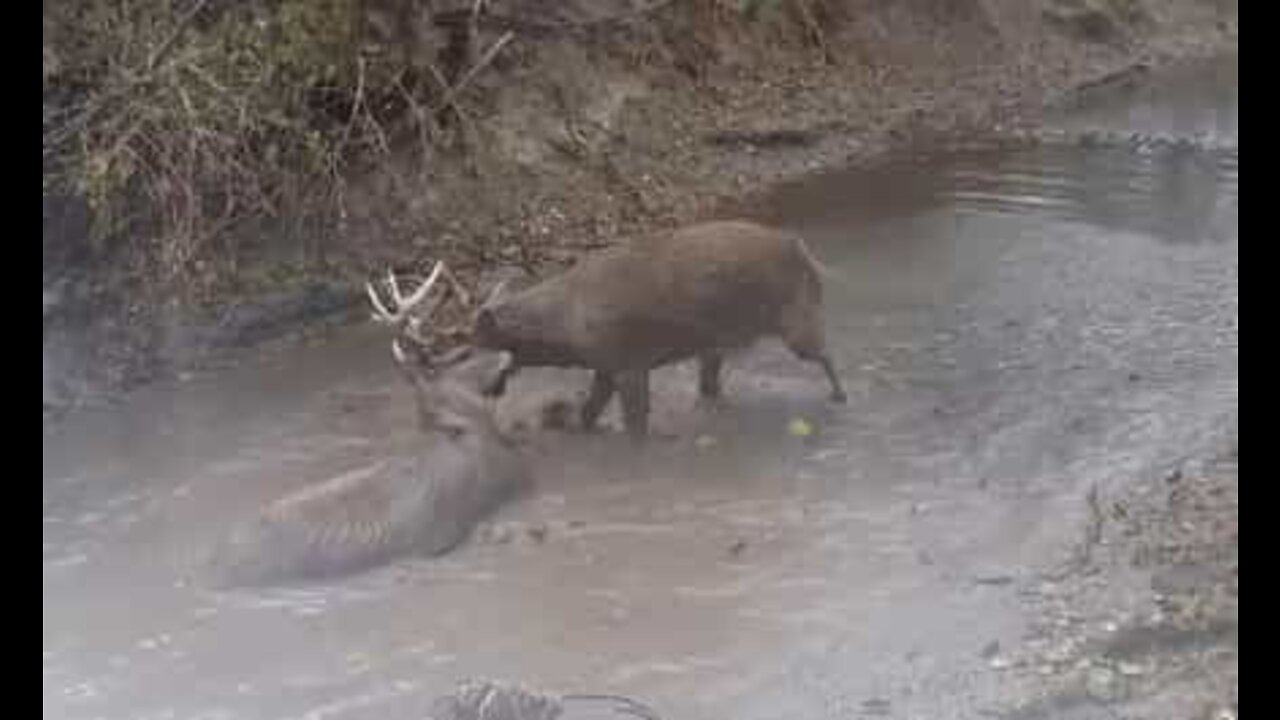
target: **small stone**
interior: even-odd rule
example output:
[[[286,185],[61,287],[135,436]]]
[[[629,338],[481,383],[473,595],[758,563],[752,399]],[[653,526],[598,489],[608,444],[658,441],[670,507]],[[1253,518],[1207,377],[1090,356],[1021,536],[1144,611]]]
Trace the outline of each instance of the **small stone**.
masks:
[[[1005,586],[1013,583],[1013,577],[1009,575],[997,574],[991,574],[989,575],[982,575],[974,578],[974,582],[979,585],[998,586]]]
[[[511,527],[504,525],[492,525],[485,528],[482,536],[484,541],[489,544],[501,545],[510,543],[514,538],[514,532]]]
[[[1071,656],[1073,649],[1073,643],[1068,641],[1054,647],[1045,653],[1045,659],[1054,663],[1062,663],[1067,661]]]
[[[996,656],[988,659],[988,665],[992,670],[1002,671],[1011,668],[1012,664],[1010,660],[1002,656]]]
[[[545,525],[537,524],[527,528],[526,533],[530,539],[537,543],[541,543],[545,542],[548,533],[548,529]]]
[[[864,714],[875,716],[885,716],[889,714],[891,710],[891,704],[888,699],[880,698],[872,698],[862,702],[862,707]]]
[[[695,440],[695,446],[700,449],[707,449],[713,447],[718,443],[714,436],[706,435],[699,435]]]
[[[1101,702],[1109,702],[1115,699],[1115,673],[1108,668],[1101,667],[1091,669],[1086,676],[1085,690],[1093,698]]]
[[[1118,664],[1117,668],[1121,675],[1129,677],[1136,677],[1146,674],[1147,670],[1142,664],[1127,661],[1123,661]]]
[[[728,552],[730,556],[735,558],[740,557],[747,547],[747,541],[743,539],[739,539],[729,547]]]

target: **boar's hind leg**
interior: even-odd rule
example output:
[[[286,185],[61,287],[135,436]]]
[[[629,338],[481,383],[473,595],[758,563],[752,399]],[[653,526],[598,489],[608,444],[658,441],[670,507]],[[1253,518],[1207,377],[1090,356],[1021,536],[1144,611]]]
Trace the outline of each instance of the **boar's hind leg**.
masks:
[[[721,378],[723,363],[723,358],[721,354],[712,352],[706,352],[699,357],[699,383],[698,388],[700,397],[705,400],[714,400],[720,398],[722,393]]]
[[[625,426],[632,439],[638,441],[645,439],[648,433],[648,417],[650,405],[649,388],[649,374],[646,368],[627,371],[618,375],[617,384],[623,411]]]

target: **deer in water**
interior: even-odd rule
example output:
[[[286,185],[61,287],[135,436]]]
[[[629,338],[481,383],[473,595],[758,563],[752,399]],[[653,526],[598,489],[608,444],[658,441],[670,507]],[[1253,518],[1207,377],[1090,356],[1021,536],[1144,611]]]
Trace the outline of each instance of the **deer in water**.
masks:
[[[501,284],[481,306],[474,319],[473,342],[476,347],[511,353],[512,364],[490,390],[501,394],[508,376],[527,366],[582,367],[594,372],[589,393],[579,411],[582,428],[591,429],[615,393],[620,397],[625,425],[632,438],[642,440],[648,432],[650,370],[696,357],[700,365],[698,389],[702,399],[719,398],[724,355],[766,336],[778,336],[797,357],[820,366],[830,385],[830,400],[843,403],[847,397],[826,349],[822,310],[823,291],[820,266],[799,236],[746,221],[715,221],[663,232],[588,256],[567,271],[517,292],[505,293]]]
[[[375,466],[308,487],[272,502],[250,521],[235,529],[213,555],[212,568],[217,582],[226,585],[316,579],[359,571],[410,554],[429,556],[445,553],[464,541],[476,524],[531,485],[525,464],[517,450],[498,429],[483,392],[507,372],[512,361],[509,353],[471,353],[465,349],[433,358],[427,351],[421,333],[422,316],[410,313],[448,270],[439,262],[425,282],[406,297],[401,293],[394,275],[388,274],[392,303],[382,302],[372,285],[367,285],[375,320],[396,330],[391,345],[393,357],[414,394],[418,438],[412,456],[385,460]]]

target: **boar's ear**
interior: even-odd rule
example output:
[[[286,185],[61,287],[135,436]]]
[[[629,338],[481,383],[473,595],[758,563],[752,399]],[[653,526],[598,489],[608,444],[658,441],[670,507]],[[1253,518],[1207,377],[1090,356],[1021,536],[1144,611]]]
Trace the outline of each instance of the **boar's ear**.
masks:
[[[497,354],[495,371],[488,377],[488,381],[481,389],[482,395],[492,398],[499,397],[505,394],[507,382],[519,369],[513,353],[506,351]]]
[[[482,307],[476,312],[475,327],[476,333],[482,336],[488,336],[497,332],[498,328],[496,318],[492,308],[488,307]]]
[[[499,282],[495,285],[481,304],[481,308],[489,308],[494,306],[504,297],[511,284],[511,279],[507,278]]]

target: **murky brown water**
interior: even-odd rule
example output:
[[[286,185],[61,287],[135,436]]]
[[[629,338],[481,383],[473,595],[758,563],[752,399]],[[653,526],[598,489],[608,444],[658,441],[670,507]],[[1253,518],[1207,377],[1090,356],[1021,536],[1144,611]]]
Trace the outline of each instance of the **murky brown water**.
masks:
[[[526,447],[537,466],[539,492],[498,519],[503,529],[440,560],[402,562],[340,583],[253,593],[210,594],[184,580],[198,554],[237,517],[282,492],[405,452],[409,409],[379,334],[363,327],[225,374],[146,390],[126,407],[85,413],[45,438],[43,449],[43,708],[52,718],[377,718],[421,716],[429,698],[471,675],[516,680],[557,691],[622,693],[643,699],[669,719],[851,717],[889,705],[894,717],[965,718],[1012,692],[980,657],[989,641],[1016,642],[1024,627],[1017,593],[1071,529],[1080,489],[1109,477],[1159,470],[1238,421],[1238,61],[1234,59],[1091,98],[1052,123],[1065,134],[1095,133],[1094,143],[985,144],[896,159],[875,170],[817,178],[779,190],[762,210],[768,218],[803,232],[836,274],[829,291],[830,333],[852,397],[848,407],[829,406],[822,376],[769,343],[729,364],[726,409],[695,411],[692,367],[658,374],[655,426],[668,437],[636,458],[619,435],[541,435]],[[538,399],[585,389],[581,374],[542,372],[520,377],[501,411],[510,419],[525,415]],[[807,439],[786,432],[795,417],[817,428]]]

